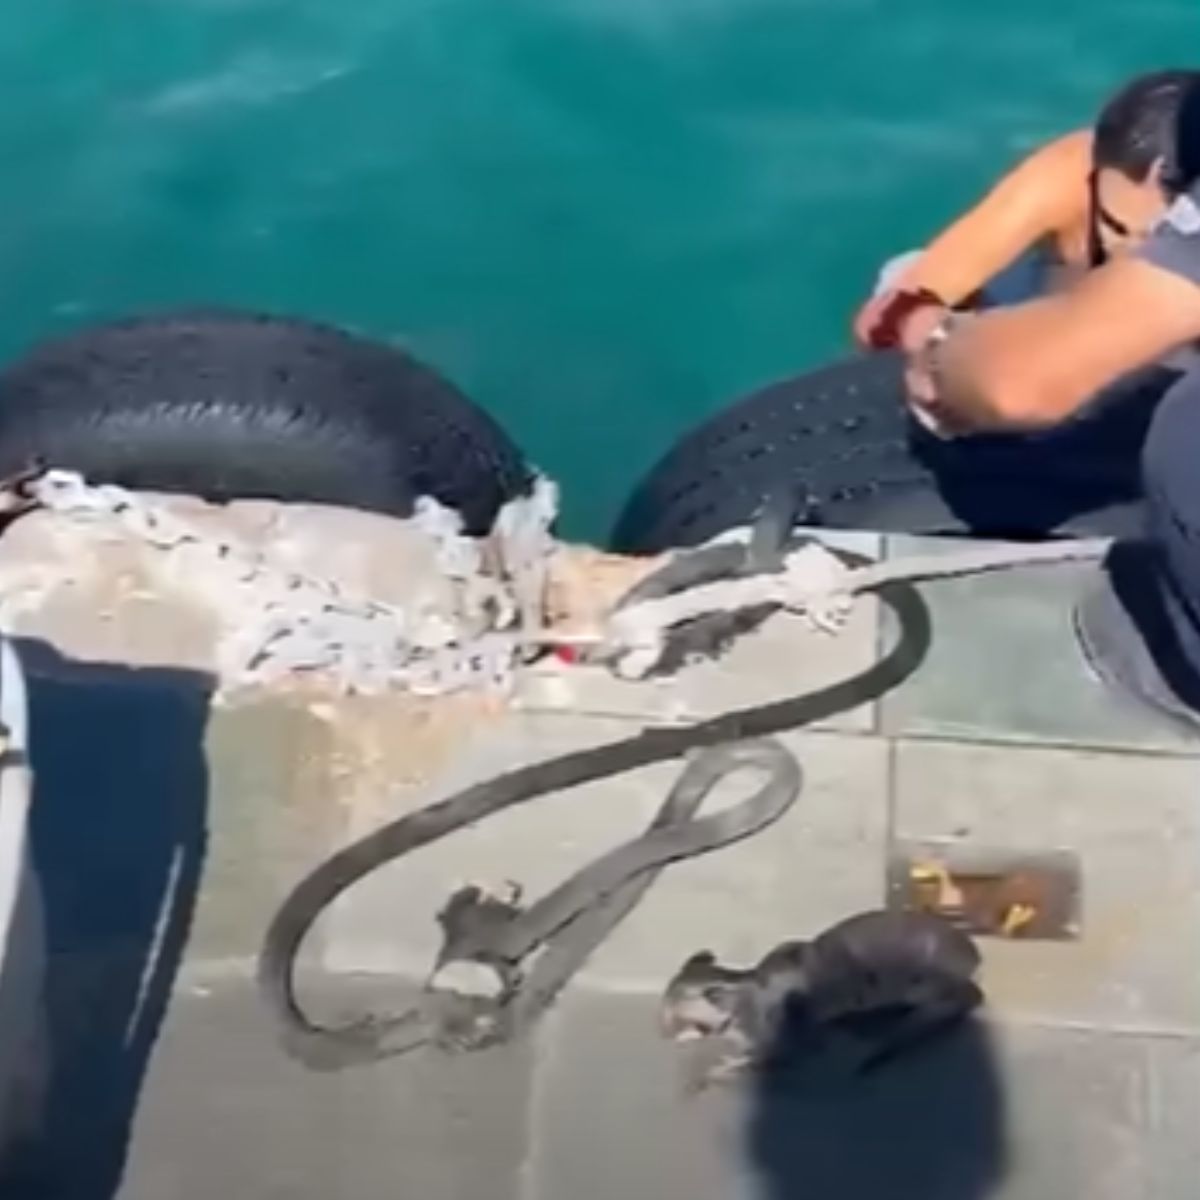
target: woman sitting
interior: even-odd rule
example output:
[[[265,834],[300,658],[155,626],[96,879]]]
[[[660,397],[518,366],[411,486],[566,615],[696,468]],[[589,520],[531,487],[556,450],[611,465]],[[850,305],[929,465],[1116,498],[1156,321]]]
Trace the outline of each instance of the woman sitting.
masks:
[[[1016,302],[1060,286],[1142,241],[1180,190],[1174,169],[1176,126],[1182,98],[1200,78],[1200,70],[1165,70],[1137,77],[1122,88],[1104,107],[1093,129],[1071,132],[1038,149],[1002,178],[981,201],[937,236],[926,248],[888,263],[873,294],[853,320],[856,340],[867,349],[908,343],[907,318],[920,309],[922,331],[932,318],[931,310]]]

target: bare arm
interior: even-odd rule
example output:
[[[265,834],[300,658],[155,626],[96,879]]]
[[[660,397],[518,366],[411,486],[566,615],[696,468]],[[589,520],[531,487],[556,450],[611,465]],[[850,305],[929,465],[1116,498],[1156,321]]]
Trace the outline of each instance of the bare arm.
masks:
[[[1050,426],[1073,414],[1102,388],[1128,372],[1148,364],[1200,336],[1200,283],[1151,259],[1130,257],[1116,260],[1093,272],[1069,291],[966,321],[934,353],[933,385],[936,417],[950,430],[962,432]]]
[[[940,294],[951,306],[962,302],[1042,237],[1065,230],[1079,215],[1085,202],[1091,148],[1091,133],[1085,130],[1066,135],[1037,150],[1004,176],[978,203],[939,234],[896,282],[902,288],[926,287]]]

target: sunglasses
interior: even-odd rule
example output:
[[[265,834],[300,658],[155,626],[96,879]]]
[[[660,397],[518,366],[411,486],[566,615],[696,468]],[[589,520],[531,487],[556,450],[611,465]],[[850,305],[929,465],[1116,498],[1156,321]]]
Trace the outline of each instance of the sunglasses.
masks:
[[[1109,257],[1102,230],[1123,239],[1131,236],[1131,229],[1107,210],[1100,199],[1099,188],[1098,169],[1093,168],[1088,177],[1088,194],[1089,206],[1088,229],[1088,254],[1090,265],[1094,268],[1104,264]]]

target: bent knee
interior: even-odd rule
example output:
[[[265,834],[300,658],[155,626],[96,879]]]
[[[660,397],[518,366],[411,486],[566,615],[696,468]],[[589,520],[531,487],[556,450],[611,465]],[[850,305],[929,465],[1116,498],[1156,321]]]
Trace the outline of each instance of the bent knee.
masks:
[[[1142,470],[1147,497],[1151,504],[1166,504],[1177,517],[1200,526],[1200,472],[1197,468],[1200,460],[1200,369],[1194,369],[1173,385],[1159,405],[1151,422],[1142,453]]]

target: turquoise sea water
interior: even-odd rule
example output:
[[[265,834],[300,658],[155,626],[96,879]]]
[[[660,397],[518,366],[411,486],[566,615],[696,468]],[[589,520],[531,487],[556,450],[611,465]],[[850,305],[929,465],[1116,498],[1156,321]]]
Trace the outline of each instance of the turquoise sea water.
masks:
[[[0,225],[0,354],[75,324],[147,307],[213,301],[322,317],[404,342],[490,408],[541,465],[564,483],[567,532],[601,537],[637,476],[689,425],[751,387],[814,365],[846,349],[846,319],[883,257],[917,243],[1018,154],[1053,132],[1088,121],[1103,96],[1133,71],[1200,61],[1200,10],[1194,0],[1017,0],[994,6],[921,0],[7,0],[0,32],[2,205]]]

